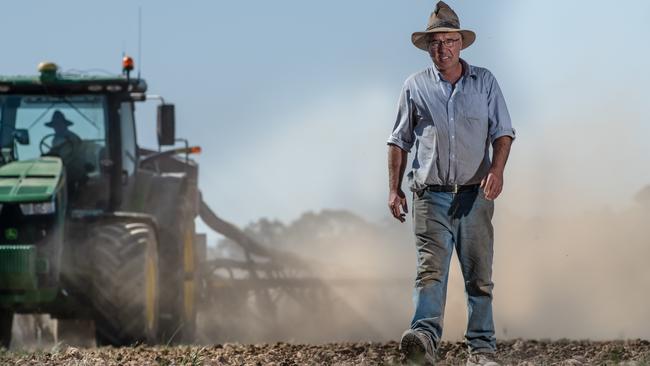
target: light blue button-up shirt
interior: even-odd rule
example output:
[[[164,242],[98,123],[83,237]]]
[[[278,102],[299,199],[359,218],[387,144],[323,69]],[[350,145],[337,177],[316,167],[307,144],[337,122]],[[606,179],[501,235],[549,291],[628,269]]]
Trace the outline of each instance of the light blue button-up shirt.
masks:
[[[502,136],[509,136],[514,139],[515,135],[505,101],[496,79],[487,69],[469,65],[463,59],[463,74],[454,87],[443,79],[434,65],[409,77],[404,84],[399,101],[397,117],[392,133],[388,140],[388,144],[393,144],[408,152],[415,146],[415,152],[408,178],[411,190],[419,191],[427,185],[440,184],[446,185],[457,184],[462,185],[479,183],[486,176],[491,164],[489,151],[493,141]]]

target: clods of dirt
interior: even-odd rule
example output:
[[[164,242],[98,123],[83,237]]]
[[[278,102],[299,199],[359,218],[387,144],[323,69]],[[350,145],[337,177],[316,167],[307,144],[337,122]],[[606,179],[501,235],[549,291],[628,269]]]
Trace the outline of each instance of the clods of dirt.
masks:
[[[256,365],[281,366],[304,365],[407,365],[398,348],[398,342],[383,343],[366,342],[362,343],[298,344],[280,342],[273,344],[231,344],[199,346],[150,347],[146,346],[124,347],[79,348],[60,345],[44,350],[0,350],[0,365],[211,365]],[[650,365],[650,342],[645,340],[612,341],[604,342],[562,340],[558,341],[509,340],[499,342],[497,358],[504,365],[518,365],[522,366],[543,365]],[[461,342],[443,342],[438,351],[438,365],[464,365],[467,355],[466,347]]]

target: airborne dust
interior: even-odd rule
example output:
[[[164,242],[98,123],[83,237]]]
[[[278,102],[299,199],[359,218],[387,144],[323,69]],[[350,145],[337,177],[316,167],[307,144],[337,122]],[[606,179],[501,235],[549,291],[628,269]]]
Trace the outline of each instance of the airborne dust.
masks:
[[[650,318],[646,289],[650,281],[645,259],[650,255],[648,218],[650,214],[650,187],[638,193],[628,207],[618,210],[594,206],[582,212],[542,216],[521,216],[502,206],[495,217],[496,241],[494,273],[495,291],[495,319],[498,339],[516,338],[624,339],[650,337],[646,321]],[[384,341],[397,339],[412,316],[412,281],[415,263],[410,227],[388,220],[373,224],[344,211],[324,211],[316,214],[306,214],[288,226],[275,222],[278,244],[318,263],[315,273],[330,283],[329,291],[315,291],[302,298],[280,295],[274,312],[279,322],[270,327],[263,326],[268,319],[263,311],[236,324],[232,335],[228,329],[212,334],[222,340],[249,342],[283,340],[301,342],[355,341],[371,340]],[[462,339],[466,318],[462,277],[454,256],[446,309],[445,338],[449,340]],[[275,226],[263,219],[248,229],[263,232],[262,227]],[[218,314],[220,309],[213,309],[212,314]]]
[[[244,291],[233,288],[214,288],[211,292],[219,301],[203,303],[199,315],[198,343],[206,344],[232,342],[251,343],[284,341],[304,343],[322,343],[336,341],[387,341],[397,339],[409,322],[412,311],[412,280],[416,263],[409,223],[402,225],[391,219],[373,223],[347,211],[325,210],[317,213],[306,213],[291,223],[262,219],[247,226],[246,232],[263,244],[300,255],[313,269],[308,274],[286,271],[283,276],[311,279],[310,284],[295,288],[278,288]],[[504,205],[497,205],[495,220],[496,240],[494,268],[495,319],[498,339],[518,338],[623,339],[650,337],[647,321],[650,317],[647,289],[650,282],[646,261],[650,254],[650,224],[650,185],[633,194],[628,205],[619,209],[595,205],[552,215],[522,215]],[[462,340],[466,316],[462,279],[454,256],[447,300],[444,337],[448,340]],[[15,342],[13,348],[51,346],[55,340],[51,334],[55,326],[45,317],[19,316],[14,326]],[[238,246],[223,238],[210,252],[211,257],[241,257]],[[572,205],[571,197],[567,197],[565,204]]]

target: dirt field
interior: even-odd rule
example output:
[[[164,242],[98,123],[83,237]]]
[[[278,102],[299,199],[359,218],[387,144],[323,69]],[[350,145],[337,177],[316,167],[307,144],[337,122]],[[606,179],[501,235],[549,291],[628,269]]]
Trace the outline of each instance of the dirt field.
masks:
[[[306,345],[282,343],[253,345],[230,344],[207,346],[154,347],[97,348],[83,349],[60,346],[48,350],[28,351],[0,351],[0,365],[7,365],[178,365],[360,365],[405,365],[404,361],[399,353],[396,341],[386,343],[339,343],[320,345]],[[572,341],[531,341],[513,340],[499,343],[499,360],[505,365],[650,365],[650,342],[643,340],[604,342]],[[464,365],[466,355],[464,346],[460,343],[444,343],[438,352],[440,365]]]

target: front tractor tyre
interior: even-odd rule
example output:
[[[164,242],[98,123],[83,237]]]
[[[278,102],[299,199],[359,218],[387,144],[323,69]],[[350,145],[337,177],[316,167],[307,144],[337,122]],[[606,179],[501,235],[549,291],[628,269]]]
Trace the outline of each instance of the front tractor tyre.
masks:
[[[92,276],[96,339],[98,345],[126,346],[138,343],[155,344],[158,330],[159,306],[159,283],[158,246],[154,229],[145,223],[135,222],[117,222],[94,227],[91,237],[93,247],[93,272]]]

